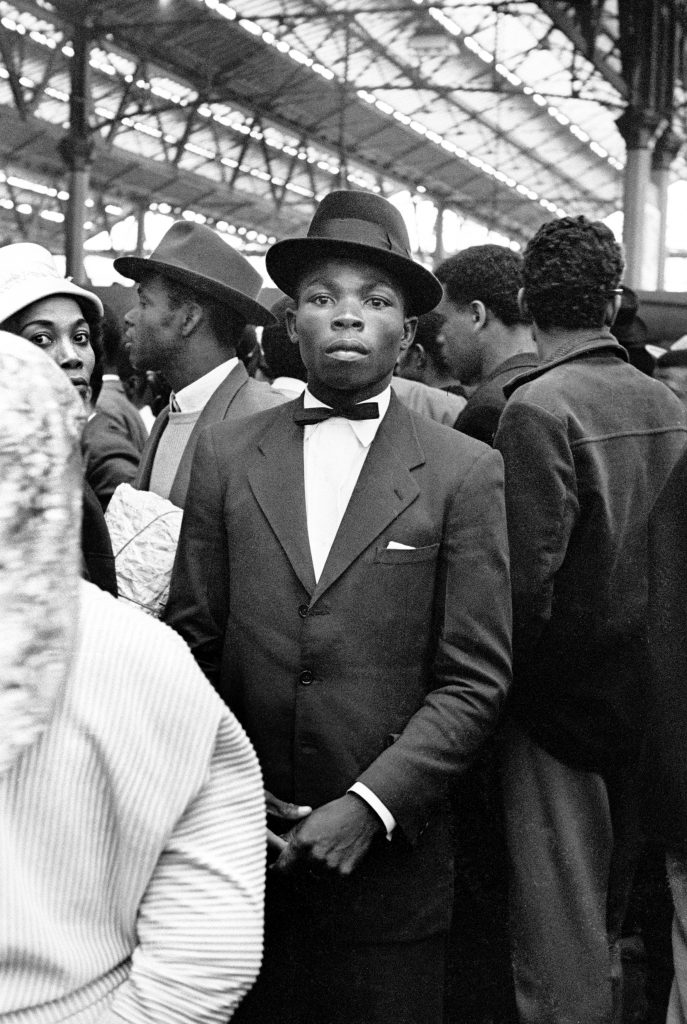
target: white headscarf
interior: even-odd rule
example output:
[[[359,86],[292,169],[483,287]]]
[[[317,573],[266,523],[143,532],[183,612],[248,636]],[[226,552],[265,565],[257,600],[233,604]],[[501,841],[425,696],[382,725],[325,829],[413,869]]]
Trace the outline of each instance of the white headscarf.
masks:
[[[42,734],[61,695],[69,670],[76,639],[80,566],[81,472],[79,441],[85,412],[78,393],[58,366],[28,341],[0,331],[0,774],[8,769]]]

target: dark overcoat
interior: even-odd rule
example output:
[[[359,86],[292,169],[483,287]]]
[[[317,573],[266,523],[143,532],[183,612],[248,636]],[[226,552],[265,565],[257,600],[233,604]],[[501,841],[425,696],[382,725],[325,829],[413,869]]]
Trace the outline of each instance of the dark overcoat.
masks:
[[[649,836],[665,842],[671,849],[682,850],[687,846],[687,451],[676,465],[654,507],[649,526],[649,639],[650,671],[645,694],[647,712],[641,776],[645,827]]]

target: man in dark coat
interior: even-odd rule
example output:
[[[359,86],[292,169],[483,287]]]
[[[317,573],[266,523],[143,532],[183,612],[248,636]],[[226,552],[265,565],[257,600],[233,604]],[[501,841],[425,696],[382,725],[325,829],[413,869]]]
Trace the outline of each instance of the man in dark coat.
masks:
[[[444,320],[442,331],[445,355],[455,375],[467,386],[474,389],[456,422],[456,428],[492,446],[505,400],[503,389],[514,377],[535,367],[539,361],[530,318],[520,310],[518,299],[522,270],[522,256],[503,246],[490,244],[470,247],[445,260],[436,270],[436,275],[444,286],[444,296],[438,310]]]
[[[542,364],[513,382],[494,443],[504,458],[514,606],[514,681],[504,755],[503,781],[507,836],[512,869],[510,893],[514,969],[519,1016],[527,1024],[608,1024],[619,1019],[620,972],[618,942],[636,849],[635,778],[645,712],[642,695],[649,679],[647,659],[647,528],[649,513],[687,439],[687,419],[682,405],[668,389],[633,367],[609,330],[619,302],[622,252],[607,226],[581,218],[566,218],[543,225],[525,250],[521,301],[532,317]]]
[[[306,238],[280,242],[268,252],[268,270],[278,286],[297,301],[288,326],[309,371],[305,396],[235,427],[225,423],[206,430],[197,448],[166,618],[185,637],[208,676],[238,715],[258,751],[273,813],[275,860],[268,879],[266,951],[262,975],[236,1019],[244,1021],[439,1024],[442,1018],[444,947],[451,906],[451,854],[446,797],[449,780],[470,763],[495,724],[509,681],[510,641],[509,581],[500,457],[478,442],[408,411],[389,388],[399,350],[412,340],[416,316],[436,304],[442,292],[436,278],[410,258],[407,232],[400,214],[380,196],[336,191],[323,199]]]
[[[642,757],[641,780],[643,823],[647,836],[663,845],[667,852],[667,867],[674,908],[673,941],[674,978],[667,1017],[668,1024],[681,1024],[687,1017],[687,619],[687,451],[677,463],[652,511],[649,534],[649,647],[651,674],[646,696],[647,707],[645,739]]]
[[[455,908],[449,948],[455,963],[448,996],[454,1016],[465,1024],[482,1021],[489,1016],[501,1024],[516,1019],[509,936],[502,924],[507,917],[507,860],[495,740],[487,746],[471,771],[457,781],[453,797],[457,814],[465,827],[456,829],[456,877]],[[503,245],[488,244],[469,247],[443,261],[434,271],[445,291],[436,315],[441,318],[440,341],[444,358],[471,390],[467,403],[455,422],[455,428],[492,446],[506,400],[504,388],[513,378],[536,367],[539,360],[530,317],[521,311],[517,297],[522,284],[522,256]]]
[[[158,415],[142,454],[135,486],[161,495],[180,507],[184,508],[192,459],[198,437],[204,427],[227,418],[240,418],[280,404],[285,398],[273,393],[265,383],[252,380],[237,356],[237,347],[246,324],[269,324],[275,319],[257,300],[263,280],[246,259],[208,226],[183,221],[174,223],[149,258],[121,257],[114,261],[116,271],[138,282],[138,305],[126,315],[132,327],[131,361],[139,370],[160,370],[174,390],[169,406]]]

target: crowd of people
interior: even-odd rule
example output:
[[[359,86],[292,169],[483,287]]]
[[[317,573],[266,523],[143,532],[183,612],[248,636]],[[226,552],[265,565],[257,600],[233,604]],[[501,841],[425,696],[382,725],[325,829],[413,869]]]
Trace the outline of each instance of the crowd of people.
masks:
[[[136,286],[123,324],[93,291],[61,276],[50,253],[30,242],[0,248],[0,652],[0,1017],[9,1024],[221,1024],[620,1024],[623,1018],[622,946],[639,877],[649,869],[660,894],[666,869],[674,904],[674,981],[647,1011],[674,1024],[687,1022],[687,407],[644,350],[633,292],[622,287],[623,251],[604,224],[570,216],[542,225],[521,256],[497,244],[470,247],[430,270],[412,258],[406,226],[396,207],[372,192],[336,191],[321,200],[305,237],[280,240],[267,251],[266,269],[282,296],[268,309],[261,277],[243,256],[205,224],[175,222],[149,257],[119,257],[114,268]],[[156,601],[140,598],[143,576]]]

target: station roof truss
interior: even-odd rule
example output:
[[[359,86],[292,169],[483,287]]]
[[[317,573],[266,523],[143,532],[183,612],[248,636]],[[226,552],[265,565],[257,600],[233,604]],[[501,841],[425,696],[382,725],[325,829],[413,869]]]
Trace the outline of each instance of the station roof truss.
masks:
[[[603,217],[621,206],[625,147],[615,123],[628,101],[617,0],[514,2],[503,0],[328,0],[189,0],[0,0],[0,243],[28,236],[60,252],[69,177],[58,147],[68,129],[76,34],[86,33],[90,54],[87,122],[92,149],[90,210],[86,233],[92,237],[148,207],[204,220],[240,237],[241,245],[259,253],[275,238],[304,232],[318,198],[335,187],[362,187],[389,195],[403,190],[479,222],[522,245],[545,219],[568,212]],[[681,91],[676,111],[684,116]]]

